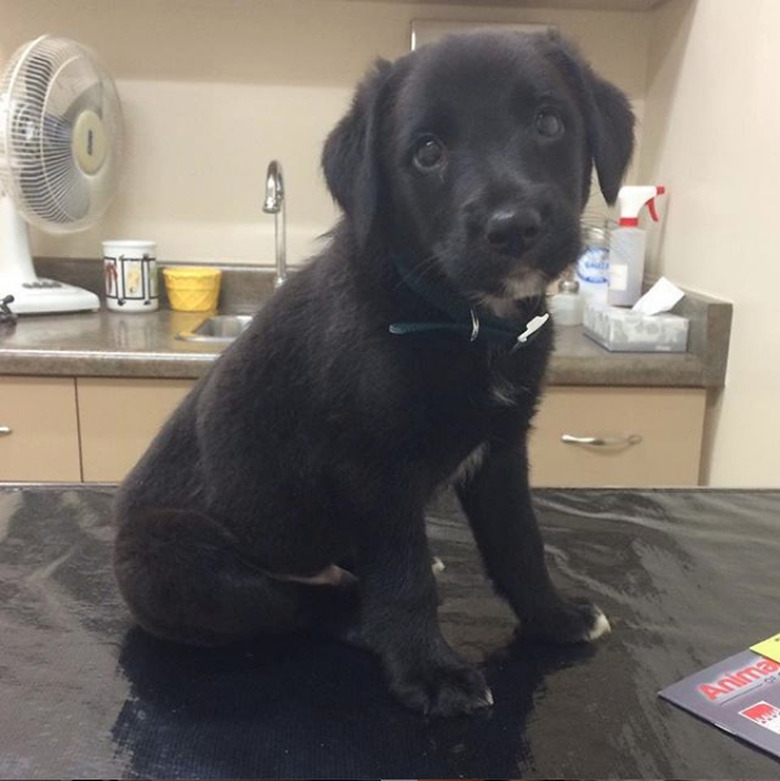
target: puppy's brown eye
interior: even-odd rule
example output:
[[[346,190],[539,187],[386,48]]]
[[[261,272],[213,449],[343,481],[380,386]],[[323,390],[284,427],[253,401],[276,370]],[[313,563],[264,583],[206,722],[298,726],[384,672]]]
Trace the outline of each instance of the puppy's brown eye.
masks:
[[[435,136],[429,135],[421,138],[417,143],[414,150],[413,161],[416,168],[423,172],[429,172],[442,166],[445,160],[445,151],[442,143]]]
[[[539,133],[546,137],[554,137],[560,135],[563,131],[563,123],[558,114],[548,110],[543,110],[538,113],[536,117],[536,128]]]

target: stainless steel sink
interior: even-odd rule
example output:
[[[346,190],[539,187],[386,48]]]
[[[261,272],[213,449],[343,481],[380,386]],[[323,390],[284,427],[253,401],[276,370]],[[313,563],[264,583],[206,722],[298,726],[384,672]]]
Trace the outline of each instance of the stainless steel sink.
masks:
[[[204,343],[230,343],[236,338],[248,327],[252,320],[252,315],[215,315],[205,320],[191,331],[179,333],[176,338],[186,341]]]

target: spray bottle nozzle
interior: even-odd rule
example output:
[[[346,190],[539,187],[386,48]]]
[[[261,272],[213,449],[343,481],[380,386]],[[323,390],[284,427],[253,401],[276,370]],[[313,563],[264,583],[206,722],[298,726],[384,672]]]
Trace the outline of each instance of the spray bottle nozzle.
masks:
[[[659,217],[655,205],[655,199],[651,199],[648,203],[648,209],[652,219],[655,222],[659,222]]]
[[[620,225],[626,227],[634,227],[638,225],[638,218],[642,208],[647,205],[652,219],[658,223],[659,219],[655,204],[655,197],[665,194],[666,190],[664,186],[623,186],[619,192],[618,199],[620,206]]]

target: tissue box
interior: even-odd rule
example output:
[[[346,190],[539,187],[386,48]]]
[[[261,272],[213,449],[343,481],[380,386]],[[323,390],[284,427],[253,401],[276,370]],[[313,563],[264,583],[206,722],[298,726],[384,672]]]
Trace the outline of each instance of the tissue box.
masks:
[[[687,318],[667,313],[649,315],[622,308],[599,304],[588,303],[585,308],[583,322],[586,335],[610,351],[631,352],[685,352],[687,348],[689,322]]]

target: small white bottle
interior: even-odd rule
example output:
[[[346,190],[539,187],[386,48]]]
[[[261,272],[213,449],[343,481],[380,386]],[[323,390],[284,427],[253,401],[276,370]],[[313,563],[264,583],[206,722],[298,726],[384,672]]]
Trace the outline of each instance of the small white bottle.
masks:
[[[574,277],[565,277],[560,280],[557,293],[551,297],[549,308],[555,324],[559,326],[569,326],[582,324],[583,318],[583,299],[579,292],[579,284]]]
[[[641,296],[641,292],[644,269],[646,245],[646,232],[638,227],[640,211],[647,205],[653,220],[657,222],[658,218],[654,200],[657,196],[665,193],[664,186],[623,186],[619,192],[620,218],[619,227],[612,231],[610,237],[609,264],[609,281],[607,297],[607,304],[619,306],[633,306]]]

